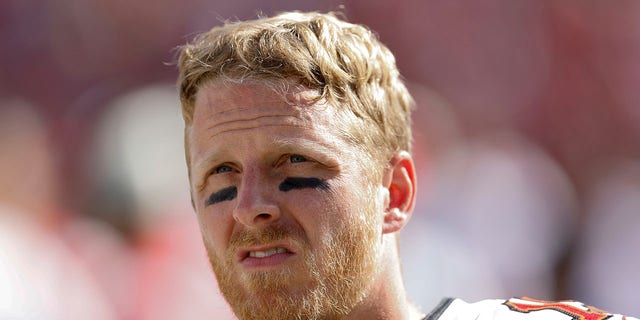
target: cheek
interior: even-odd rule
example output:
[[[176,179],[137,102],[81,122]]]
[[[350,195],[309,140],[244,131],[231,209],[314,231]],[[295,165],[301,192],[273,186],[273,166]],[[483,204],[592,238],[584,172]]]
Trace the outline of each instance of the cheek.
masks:
[[[229,242],[233,226],[233,219],[228,215],[222,215],[212,211],[210,208],[204,210],[200,209],[197,215],[201,233],[206,246],[211,250],[214,250],[219,257],[223,257],[226,251],[226,246]]]
[[[379,192],[379,190],[370,190],[365,182],[353,179],[352,182],[346,185],[341,190],[336,190],[335,211],[341,213],[339,216],[335,217],[336,221],[342,223],[337,227],[352,227],[356,224],[362,226],[366,225],[370,228],[377,228],[380,224],[380,231],[383,218],[383,213],[384,193]]]
[[[314,241],[312,239],[320,237],[331,229],[338,213],[335,196],[333,192],[329,190],[303,189],[305,190],[294,190],[282,194],[281,208],[285,217],[288,216],[299,226],[311,241],[313,246]]]
[[[296,196],[294,196],[292,201],[296,207],[292,208],[291,212],[298,215],[297,219],[309,233],[317,232],[321,234],[325,234],[329,233],[333,230],[340,227],[349,221],[354,214],[358,212],[357,204],[349,189],[341,186],[332,184],[330,190],[316,190],[302,191]]]

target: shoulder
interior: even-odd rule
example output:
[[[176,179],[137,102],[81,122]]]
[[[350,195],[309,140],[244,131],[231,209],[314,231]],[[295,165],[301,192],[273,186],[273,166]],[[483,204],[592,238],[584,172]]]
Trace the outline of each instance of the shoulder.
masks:
[[[442,300],[439,306],[434,309],[425,319],[428,320],[461,320],[465,319],[488,320],[640,320],[635,318],[612,313],[592,307],[576,301],[545,301],[526,298],[513,298],[506,300],[501,299],[491,300],[485,300],[474,303],[468,303],[459,299],[448,298]]]

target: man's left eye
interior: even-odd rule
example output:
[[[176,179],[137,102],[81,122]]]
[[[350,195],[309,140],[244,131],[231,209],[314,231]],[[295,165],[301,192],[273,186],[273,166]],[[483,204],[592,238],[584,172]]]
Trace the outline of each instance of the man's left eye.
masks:
[[[293,163],[298,163],[307,161],[308,160],[304,157],[300,155],[291,155],[290,158],[290,162]]]

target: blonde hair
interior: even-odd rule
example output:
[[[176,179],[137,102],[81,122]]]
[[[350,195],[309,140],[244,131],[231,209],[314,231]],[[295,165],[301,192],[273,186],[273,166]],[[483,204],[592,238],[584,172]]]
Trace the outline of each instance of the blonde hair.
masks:
[[[347,113],[351,119],[345,130],[349,139],[380,164],[385,165],[394,153],[401,150],[411,151],[411,134],[410,113],[413,101],[398,72],[393,54],[364,26],[349,23],[339,19],[333,14],[291,12],[250,21],[230,22],[199,35],[190,43],[180,47],[178,60],[179,74],[178,82],[186,133],[190,128],[193,119],[195,94],[205,82],[211,81],[237,83],[247,80],[264,80],[296,84],[317,91],[319,99],[324,99],[342,114]]]

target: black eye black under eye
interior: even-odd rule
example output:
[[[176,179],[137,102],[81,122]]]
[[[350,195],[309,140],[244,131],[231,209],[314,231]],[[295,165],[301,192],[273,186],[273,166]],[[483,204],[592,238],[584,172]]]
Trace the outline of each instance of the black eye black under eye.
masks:
[[[213,205],[213,204],[224,201],[232,200],[236,198],[237,194],[237,188],[234,186],[230,186],[232,187],[227,187],[220,190],[210,195],[205,202],[205,206]]]
[[[296,189],[302,189],[309,188],[316,189],[325,191],[329,190],[329,186],[326,181],[324,181],[318,178],[294,177],[287,177],[279,186],[279,190],[285,192]]]

